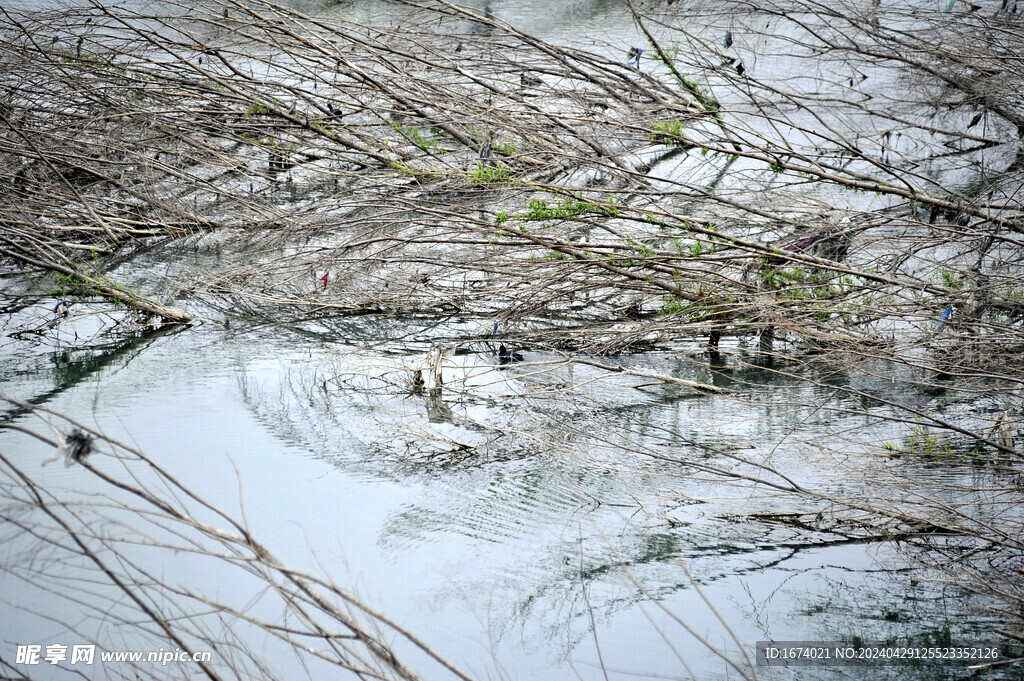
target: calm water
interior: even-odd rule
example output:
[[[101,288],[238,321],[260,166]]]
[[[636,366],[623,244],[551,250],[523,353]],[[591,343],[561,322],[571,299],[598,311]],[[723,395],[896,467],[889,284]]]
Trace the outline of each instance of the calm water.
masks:
[[[900,382],[820,373],[818,388],[760,371],[740,343],[728,343],[724,369],[715,370],[688,346],[614,362],[729,386],[739,397],[695,396],[681,389],[636,390],[628,376],[590,382],[601,371],[582,365],[498,370],[488,348],[450,358],[441,395],[412,393],[411,370],[421,365],[428,345],[397,340],[426,337],[415,320],[327,320],[292,326],[207,324],[146,339],[91,338],[103,320],[82,315],[42,340],[4,337],[0,352],[0,393],[55,409],[142,450],[198,494],[238,518],[282,560],[299,568],[329,575],[482,679],[604,679],[598,657],[616,678],[737,678],[710,646],[742,664],[758,640],[839,640],[926,636],[950,628],[956,641],[969,640],[985,626],[962,591],[913,579],[906,561],[894,546],[735,520],[749,513],[814,512],[821,509],[664,460],[665,456],[731,470],[746,469],[735,457],[771,462],[802,484],[836,492],[854,491],[863,480],[836,474],[839,465],[855,472],[876,464],[856,442],[898,440],[901,433],[859,415],[818,414],[812,407],[832,394],[826,382],[854,383],[870,394],[933,409],[950,397],[905,390]],[[86,634],[112,650],[127,646],[115,626],[87,606],[66,597],[84,586],[71,575],[53,582],[31,576],[54,571],[47,552],[7,526],[9,546],[0,580],[4,616],[0,621],[1,657],[11,659],[16,643],[80,642]],[[481,2],[475,6],[550,40],[576,40],[614,50],[643,42],[619,2]],[[0,451],[55,491],[73,498],[110,491],[74,467],[38,467],[48,448],[16,432],[0,429]],[[144,558],[169,581],[245,602],[249,585],[183,556]],[[275,642],[250,640],[283,679],[306,676],[301,666]],[[813,669],[813,676],[759,668],[761,678],[862,678],[839,669]],[[341,4],[330,10],[368,22],[381,20],[375,3]],[[44,300],[10,323],[13,328],[33,314],[44,322],[55,301]],[[456,338],[480,319],[436,331]],[[907,671],[891,667],[873,678],[907,678]],[[57,669],[39,668],[33,676],[71,677]],[[6,421],[32,426],[34,419],[9,412]],[[529,362],[554,362],[553,356],[527,353]]]
[[[326,572],[482,678],[494,673],[496,659],[509,678],[600,678],[595,637],[608,669],[677,676],[688,666],[698,678],[728,678],[724,664],[671,619],[673,615],[735,657],[739,648],[699,594],[707,598],[749,651],[757,640],[844,639],[922,634],[942,628],[942,613],[964,608],[962,597],[910,582],[899,557],[885,544],[847,542],[818,546],[795,533],[731,521],[727,516],[761,510],[788,510],[787,502],[627,452],[620,443],[643,444],[655,425],[742,451],[741,443],[770,442],[799,415],[719,398],[652,396],[599,382],[570,401],[536,395],[536,381],[493,369],[493,355],[458,356],[447,382],[472,374],[477,386],[449,399],[444,419],[426,399],[364,378],[390,375],[405,359],[293,329],[204,326],[114,350],[51,352],[45,347],[7,342],[3,367],[5,392],[23,397],[49,395],[46,404],[145,451],[198,494],[247,522],[254,535],[294,567]],[[80,605],[25,591],[8,575],[1,583],[8,602],[1,635],[9,643],[68,639],[64,624],[80,621]],[[84,493],[103,489],[73,467],[36,465],[49,452],[14,433],[0,430],[0,450],[55,487]],[[454,456],[418,444],[426,431],[477,447],[470,455]],[[230,586],[185,562],[175,579],[230,592]],[[801,466],[775,459],[807,484],[830,478],[814,461]],[[489,439],[484,423],[521,424],[530,437]],[[283,653],[271,653],[274,667],[287,677],[300,671]],[[667,355],[633,360],[666,367],[681,360]],[[683,458],[699,454],[682,441],[667,452]],[[62,623],[42,621],[19,608],[39,608]],[[95,635],[115,647],[116,636],[99,625]],[[359,366],[364,380],[359,386],[346,379]],[[559,428],[564,427],[562,442],[544,440]],[[616,405],[613,416],[591,404]],[[783,457],[808,453],[796,444]],[[777,396],[800,389],[779,384]],[[61,386],[79,368],[77,382]],[[578,381],[589,369],[576,366]]]

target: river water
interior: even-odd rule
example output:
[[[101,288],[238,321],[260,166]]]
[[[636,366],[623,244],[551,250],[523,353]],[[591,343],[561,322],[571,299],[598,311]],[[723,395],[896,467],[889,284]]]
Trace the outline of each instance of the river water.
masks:
[[[851,376],[826,363],[771,373],[759,365],[752,339],[723,340],[723,356],[713,361],[696,346],[682,343],[613,363],[733,388],[740,396],[703,396],[682,388],[636,389],[642,380],[532,351],[514,368],[497,367],[494,348],[478,343],[447,360],[442,392],[412,390],[411,374],[430,347],[396,340],[423,336],[423,319],[327,319],[296,324],[210,321],[175,332],[127,338],[95,332],[109,323],[97,309],[86,306],[42,336],[3,339],[0,373],[4,394],[61,412],[147,453],[195,493],[237,517],[286,564],[328,575],[479,678],[540,679],[663,678],[736,679],[722,655],[748,671],[756,641],[877,640],[987,642],[978,603],[955,585],[929,581],[895,544],[751,519],[829,512],[825,502],[800,501],[664,457],[752,475],[752,462],[769,462],[801,485],[841,495],[868,484],[886,464],[857,443],[901,440],[906,431],[867,417],[862,403],[834,401],[830,410],[817,411],[843,385],[926,411],[961,401],[957,394],[906,387],[918,382],[908,369],[876,368],[875,376]],[[13,550],[0,580],[5,614],[0,625],[4,660],[22,643],[76,643],[81,631],[113,650],[125,644],[112,624],[71,597],[78,585],[49,586],[19,578],[19,561],[33,561],[34,541],[7,528]],[[546,39],[628,46],[642,42],[620,3],[480,2],[478,7]],[[14,431],[0,429],[0,450],[59,495],[106,494],[110,491],[72,466],[36,467],[50,449]],[[171,581],[246,598],[243,586],[185,562]],[[282,679],[305,676],[302,665],[271,641],[251,640]],[[837,667],[792,670],[757,667],[761,678],[864,678],[863,672]],[[967,678],[962,665],[937,669],[875,668],[874,678]],[[8,322],[20,329],[32,315],[46,325],[55,300],[43,299]],[[369,22],[383,20],[374,3],[339,4],[332,9]],[[477,320],[430,321],[438,335],[457,338]],[[949,479],[970,485],[988,473],[950,469]],[[58,669],[31,669],[32,678],[65,678]],[[10,411],[4,422],[30,425],[33,418]]]
[[[442,415],[423,395],[342,381],[356,365],[366,377],[394,360],[326,330],[209,325],[106,349],[43,348],[8,342],[4,357],[5,393],[31,397],[148,453],[191,490],[238,517],[283,560],[298,568],[324,571],[475,674],[527,679],[601,678],[598,647],[605,667],[627,674],[728,678],[726,665],[677,623],[674,617],[740,662],[758,640],[865,640],[977,634],[968,598],[953,586],[942,588],[916,579],[892,545],[812,535],[730,519],[747,513],[807,511],[770,495],[636,454],[650,446],[682,458],[709,458],[694,443],[712,444],[727,452],[762,455],[761,443],[775,443],[796,421],[805,423],[797,441],[779,446],[772,461],[805,484],[858,485],[829,475],[830,461],[807,444],[863,425],[863,419],[822,418],[809,426],[793,385],[768,384],[774,398],[747,402],[676,394],[645,395],[622,384],[599,383],[568,402],[539,395],[537,381],[495,368],[493,355],[460,355],[451,377],[475,363],[479,386],[447,401]],[[64,625],[83,617],[75,603],[42,599],[45,621],[19,609],[41,607],[9,577],[4,580],[9,612],[2,627],[5,642],[69,640]],[[47,451],[6,430],[0,434],[0,449],[33,472]],[[84,493],[81,471],[57,466],[41,472],[51,487]],[[670,353],[631,360],[638,365],[694,374],[693,362]],[[520,421],[525,436],[488,439],[486,423],[506,425]],[[425,432],[473,447],[466,455],[424,443]],[[211,576],[186,573],[179,579],[230,590]],[[288,678],[299,670],[282,655],[270,665]],[[731,380],[757,379],[757,369],[739,369]],[[660,438],[667,429],[683,440],[671,447]],[[614,416],[593,407],[615,403]],[[587,367],[575,367],[575,381],[584,379]],[[117,639],[100,625],[100,640]],[[552,358],[527,353],[533,363]]]

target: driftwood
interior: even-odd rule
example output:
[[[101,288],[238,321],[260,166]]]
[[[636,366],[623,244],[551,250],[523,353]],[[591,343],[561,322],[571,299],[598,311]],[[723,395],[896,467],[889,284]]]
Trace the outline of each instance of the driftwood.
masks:
[[[618,373],[645,378],[655,379],[660,384],[672,384],[693,389],[697,391],[707,393],[724,394],[730,391],[721,387],[699,382],[682,379],[664,374],[623,367],[622,365],[614,365],[585,358],[576,357],[572,359],[576,363],[597,367],[613,373]]]

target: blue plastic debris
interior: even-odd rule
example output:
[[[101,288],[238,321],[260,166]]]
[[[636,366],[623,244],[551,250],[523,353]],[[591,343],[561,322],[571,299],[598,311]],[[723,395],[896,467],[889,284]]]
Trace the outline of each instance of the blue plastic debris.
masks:
[[[953,306],[951,302],[941,317],[938,327],[940,330],[944,328],[945,324],[950,318],[953,311]]]

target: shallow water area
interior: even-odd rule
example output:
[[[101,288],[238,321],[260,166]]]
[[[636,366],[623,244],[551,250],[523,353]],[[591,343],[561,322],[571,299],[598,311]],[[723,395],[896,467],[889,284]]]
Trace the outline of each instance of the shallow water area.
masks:
[[[38,365],[18,386],[21,395],[45,395],[45,405],[135,446],[161,464],[199,496],[245,520],[247,529],[297,569],[326,573],[466,667],[484,676],[496,658],[509,678],[595,678],[600,676],[596,643],[607,669],[676,675],[684,662],[698,678],[727,678],[722,661],[681,629],[680,621],[734,658],[760,640],[911,636],[934,630],[938,613],[963,606],[924,584],[907,593],[896,553],[879,565],[877,554],[886,544],[838,541],[825,532],[820,547],[783,529],[729,520],[741,514],[803,510],[761,494],[617,447],[628,442],[643,452],[646,429],[670,427],[727,451],[746,452],[746,439],[773,422],[784,428],[793,415],[764,416],[756,402],[715,409],[713,396],[670,400],[598,380],[571,401],[537,392],[536,366],[550,357],[529,352],[523,364],[503,369],[486,353],[450,357],[443,396],[409,390],[405,366],[415,360],[352,345],[315,343],[287,328],[207,325],[156,338],[110,361],[89,363],[74,382],[51,389],[60,370]],[[0,434],[0,450],[54,486],[87,495],[96,491],[74,465],[36,468],[49,450],[8,430]],[[69,622],[76,607],[30,591],[8,602],[22,614],[5,619],[4,640],[62,638],[61,631],[34,620],[27,612],[42,608]],[[186,559],[179,579],[223,592],[215,573],[192,572]],[[728,466],[691,442],[663,451]],[[626,429],[587,405],[614,403]],[[6,367],[35,352],[7,344]],[[808,463],[804,483],[829,479],[815,463]],[[561,443],[535,434],[558,431],[551,417],[563,426]],[[285,675],[298,672],[283,657],[274,664]],[[626,365],[657,364],[657,357],[637,356]],[[575,381],[595,369],[577,365]],[[341,379],[346,375],[365,377],[359,385]]]

